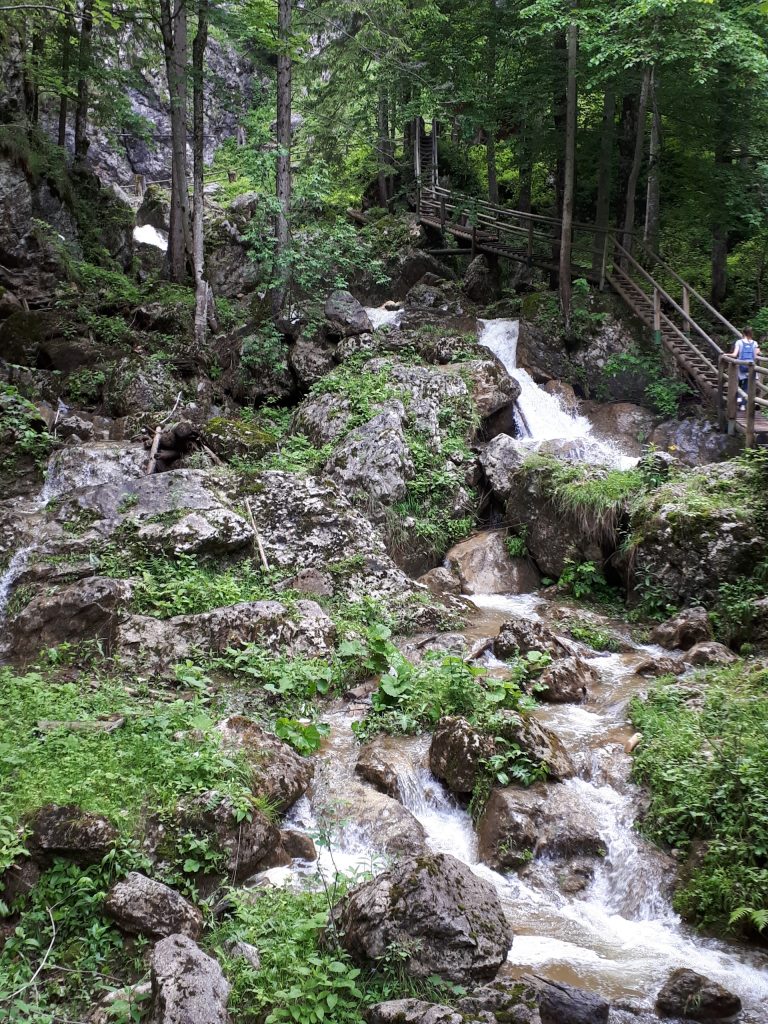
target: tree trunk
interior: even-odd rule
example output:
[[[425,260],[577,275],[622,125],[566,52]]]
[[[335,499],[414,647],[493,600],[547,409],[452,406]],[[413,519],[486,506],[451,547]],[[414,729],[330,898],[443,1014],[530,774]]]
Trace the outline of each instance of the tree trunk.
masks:
[[[167,262],[169,278],[173,281],[180,282],[186,280],[188,262],[194,266],[193,249],[190,227],[189,204],[187,180],[187,54],[187,17],[186,0],[160,0],[161,22],[170,104],[171,142],[171,202]]]
[[[561,75],[557,73],[552,110],[554,133],[558,150],[556,160],[554,184],[555,192],[555,212],[562,211],[564,203],[564,188],[565,168],[564,149],[560,149],[559,140],[565,139],[567,132],[567,92],[568,80],[567,72],[564,80]],[[559,69],[567,65],[568,38],[565,34],[557,32],[554,39],[555,67]],[[560,267],[562,233],[554,235],[552,242],[551,259],[553,267]],[[551,288],[559,288],[559,273],[554,269],[550,271],[549,282]]]
[[[277,272],[278,279],[272,293],[273,315],[278,316],[282,310],[288,289],[289,279],[288,254],[289,250],[289,221],[291,198],[291,120],[292,98],[292,62],[289,48],[292,14],[292,0],[278,0],[278,38],[280,47],[277,62],[277,147],[276,190],[278,205],[275,228]]]
[[[74,132],[74,156],[76,165],[85,161],[89,144],[87,136],[87,119],[89,103],[89,79],[92,49],[93,13],[93,0],[84,0],[81,19],[78,60],[78,77]]]
[[[647,68],[644,73],[641,88],[633,159],[627,184],[622,245],[630,253],[632,248],[632,233],[634,228],[636,193],[642,162],[645,138],[645,126],[651,69]]]
[[[388,172],[389,130],[389,117],[387,95],[384,88],[380,86],[377,108],[378,142],[378,181],[379,203],[384,209],[388,208],[389,198]]]
[[[68,109],[68,97],[67,92],[69,84],[72,46],[71,42],[73,27],[71,16],[67,16],[60,28],[61,73],[62,87],[62,92],[60,96],[58,121],[57,144],[64,149],[66,142],[66,132]]]
[[[573,21],[567,29],[567,77],[566,100],[566,128],[564,162],[562,221],[559,270],[559,287],[560,303],[565,323],[566,333],[570,330],[572,306],[571,259],[572,230],[574,207],[576,139],[577,121],[577,84],[576,79],[578,51],[578,25]],[[576,8],[575,0],[572,0],[571,7]]]
[[[714,165],[713,186],[717,191],[714,204],[715,214],[712,225],[712,254],[711,269],[712,273],[711,296],[712,304],[719,308],[727,294],[727,283],[728,223],[726,206],[722,201],[718,202],[718,195],[722,196],[727,191],[729,170],[733,162],[731,116],[726,97],[721,95],[716,126],[716,135],[714,147]],[[722,80],[727,73],[721,69]]]
[[[39,28],[34,31],[32,41],[31,54],[34,77],[32,87],[32,100],[31,121],[36,126],[39,122],[39,111],[40,91],[39,87],[40,73],[40,66],[43,49],[43,37]]]
[[[486,51],[487,92],[486,101],[490,114],[490,120],[486,115],[486,159],[488,183],[488,193],[489,201],[494,204],[499,204],[499,195],[496,156],[496,125],[494,121],[496,115],[495,88],[497,57],[496,39],[497,11],[495,0],[490,0],[488,29]]]
[[[658,71],[654,69],[651,76],[650,95],[650,102],[652,115],[648,171],[646,209],[644,233],[644,243],[652,249],[657,250],[660,222],[660,181],[661,139],[661,123],[658,98]]]
[[[600,270],[605,242],[605,233],[610,223],[610,195],[614,145],[616,99],[615,92],[609,88],[604,96],[600,154],[599,158],[597,188],[595,222],[599,230],[595,236],[592,265],[595,272]]]
[[[204,58],[208,34],[208,0],[198,0],[197,30],[193,43],[193,230],[193,261],[196,295],[194,333],[196,346],[201,349],[205,341],[209,295],[209,287],[204,275],[204,225],[203,221],[204,207]]]
[[[633,92],[622,97],[618,134],[618,176],[615,190],[618,198],[618,208],[616,212],[616,224],[620,227],[624,224],[627,187],[633,161],[635,144],[637,133],[637,125],[639,101],[639,92]]]
[[[486,149],[488,184],[488,191],[489,201],[494,204],[499,204],[499,194],[496,161],[496,149],[494,133],[494,129],[489,129],[487,134]]]

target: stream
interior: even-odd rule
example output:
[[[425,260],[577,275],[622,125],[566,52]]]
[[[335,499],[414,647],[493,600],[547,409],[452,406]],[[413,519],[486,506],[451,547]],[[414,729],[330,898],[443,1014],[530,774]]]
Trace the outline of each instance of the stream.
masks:
[[[538,858],[518,873],[499,874],[480,862],[471,816],[428,770],[429,736],[391,738],[387,751],[398,778],[401,802],[423,826],[430,849],[452,854],[494,884],[516,934],[503,971],[515,976],[530,972],[595,991],[615,1003],[627,1002],[639,1010],[652,1010],[656,993],[673,969],[685,966],[718,981],[742,997],[745,1020],[755,1024],[768,1024],[768,955],[739,944],[704,938],[685,925],[670,904],[670,860],[642,838],[635,827],[643,794],[630,782],[631,758],[623,749],[632,732],[627,710],[630,697],[647,689],[647,681],[634,672],[640,661],[665,652],[651,646],[634,644],[627,638],[627,654],[596,654],[588,660],[600,678],[584,704],[542,705],[533,713],[561,739],[578,768],[578,776],[559,785],[572,788],[597,818],[607,850],[587,888],[573,895],[562,893],[556,882],[556,866]],[[593,437],[588,419],[568,412],[555,397],[538,388],[526,371],[516,368],[517,321],[493,320],[479,323],[479,341],[492,350],[521,385],[518,429],[531,448],[546,439],[579,440],[585,460],[623,468],[635,463],[614,446]],[[350,726],[365,708],[338,708],[325,718],[332,729],[318,767],[318,782],[289,815],[292,826],[312,832],[329,793],[338,798],[361,783],[354,770],[359,748]],[[465,635],[469,642],[497,635],[502,624],[512,616],[546,620],[555,631],[564,603],[534,594],[515,595],[475,595]],[[320,850],[319,871],[381,870],[386,864],[377,847],[375,830],[347,823],[333,839],[333,851]],[[395,314],[380,310],[374,322],[396,324]],[[308,865],[298,872],[310,878],[319,866]],[[493,671],[493,659],[486,654],[484,663]]]

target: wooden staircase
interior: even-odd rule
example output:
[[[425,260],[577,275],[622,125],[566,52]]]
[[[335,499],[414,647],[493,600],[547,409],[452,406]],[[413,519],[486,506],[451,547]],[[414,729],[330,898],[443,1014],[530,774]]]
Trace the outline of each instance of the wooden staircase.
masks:
[[[574,222],[571,243],[571,276],[594,281],[601,289],[610,287],[671,355],[685,377],[708,405],[716,407],[721,430],[746,433],[747,445],[754,445],[758,434],[768,434],[768,360],[761,358],[749,367],[749,384],[745,391],[738,386],[739,364],[728,354],[740,332],[662,258],[634,237],[631,252],[622,245],[614,229]],[[551,271],[560,269],[558,253],[562,224],[559,219],[498,206],[442,188],[435,183],[428,187],[423,172],[416,207],[421,223],[453,235],[471,257],[479,252],[495,258],[500,257]],[[739,413],[742,402],[747,408]]]

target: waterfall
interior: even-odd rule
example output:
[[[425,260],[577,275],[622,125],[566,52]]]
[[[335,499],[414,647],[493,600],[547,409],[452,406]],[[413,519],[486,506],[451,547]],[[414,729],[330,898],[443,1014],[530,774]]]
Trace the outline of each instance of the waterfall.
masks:
[[[405,311],[404,309],[392,309],[385,307],[365,307],[365,310],[370,320],[374,331],[384,326],[398,327],[402,321]]]
[[[519,321],[503,319],[479,320],[479,343],[494,353],[510,375],[519,383],[521,390],[516,409],[516,422],[520,436],[528,441],[534,450],[540,442],[558,440],[578,442],[581,461],[623,469],[631,467],[637,460],[625,456],[613,445],[599,440],[592,436],[592,425],[586,417],[568,411],[557,397],[548,393],[538,386],[527,371],[517,366],[517,346],[519,331]]]
[[[149,245],[157,248],[166,251],[168,246],[168,240],[166,236],[151,225],[136,226],[133,230],[133,239],[136,243]]]

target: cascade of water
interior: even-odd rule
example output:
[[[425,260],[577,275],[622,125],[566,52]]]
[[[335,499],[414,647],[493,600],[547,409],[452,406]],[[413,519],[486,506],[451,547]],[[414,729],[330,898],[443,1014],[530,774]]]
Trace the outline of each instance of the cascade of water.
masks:
[[[394,327],[398,327],[402,321],[405,311],[404,309],[391,309],[383,307],[364,307],[374,330],[386,325]]]
[[[151,225],[136,226],[133,230],[133,238],[136,243],[149,245],[165,251],[168,246],[168,240],[166,236]]]
[[[527,371],[517,366],[517,346],[519,331],[519,321],[503,319],[479,320],[479,342],[497,356],[509,374],[519,383],[521,390],[517,403],[516,420],[521,437],[529,440],[533,450],[540,442],[559,440],[577,442],[582,461],[624,468],[634,465],[636,460],[623,455],[615,446],[598,440],[592,436],[592,425],[586,417],[568,411],[556,396],[545,391],[536,384]]]
[[[0,624],[4,621],[7,606],[13,586],[27,565],[31,554],[35,550],[34,545],[30,545],[16,551],[12,557],[5,571],[0,578]]]

